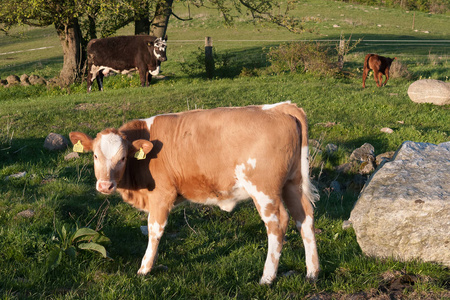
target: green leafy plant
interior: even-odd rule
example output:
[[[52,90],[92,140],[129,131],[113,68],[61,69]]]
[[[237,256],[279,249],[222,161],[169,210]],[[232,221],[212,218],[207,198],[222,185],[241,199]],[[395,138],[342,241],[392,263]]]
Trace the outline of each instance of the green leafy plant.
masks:
[[[69,257],[70,260],[75,260],[79,250],[85,250],[97,252],[101,254],[105,259],[108,255],[104,245],[110,243],[110,239],[101,233],[92,229],[86,227],[78,228],[78,225],[75,230],[68,230],[64,224],[62,227],[56,230],[56,231],[52,237],[52,241],[54,242],[54,247],[50,252],[47,259],[47,265],[48,269],[52,270],[57,267],[65,256]]]

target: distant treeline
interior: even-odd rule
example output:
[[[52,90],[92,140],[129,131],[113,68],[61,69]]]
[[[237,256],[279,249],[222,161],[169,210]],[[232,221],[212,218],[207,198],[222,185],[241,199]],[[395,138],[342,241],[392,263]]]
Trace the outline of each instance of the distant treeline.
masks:
[[[440,14],[450,11],[450,0],[340,0],[343,2],[348,2],[364,4],[371,5],[380,5],[390,7],[400,7],[407,10],[416,10],[420,11],[433,13]]]

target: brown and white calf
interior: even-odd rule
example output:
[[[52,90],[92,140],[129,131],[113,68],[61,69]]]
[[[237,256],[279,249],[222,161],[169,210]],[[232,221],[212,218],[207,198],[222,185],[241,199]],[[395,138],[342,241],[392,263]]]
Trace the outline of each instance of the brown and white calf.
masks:
[[[389,78],[389,72],[392,62],[397,58],[390,58],[381,56],[374,54],[367,54],[364,61],[363,74],[363,88],[365,88],[365,82],[368,74],[370,70],[374,70],[374,79],[378,87],[385,86]],[[383,82],[383,73],[386,76],[384,84]]]
[[[138,274],[146,274],[152,270],[158,245],[172,207],[186,199],[196,203],[215,205],[226,211],[231,211],[240,200],[252,199],[265,225],[268,236],[268,252],[260,284],[269,284],[275,279],[289,216],[284,203],[295,221],[304,243],[308,279],[316,280],[319,272],[319,262],[313,225],[313,205],[318,195],[309,177],[307,121],[303,110],[288,102],[269,105],[221,108],[207,110],[197,110],[179,113],[155,116],[148,119],[135,120],[125,124],[120,128],[103,130],[93,139],[82,132],[70,132],[70,139],[75,145],[80,141],[86,151],[93,151],[95,175],[97,179],[96,189],[100,192],[108,195],[118,190],[124,200],[135,207],[148,213],[148,246]],[[146,158],[139,160],[135,158],[136,153],[146,154]]]

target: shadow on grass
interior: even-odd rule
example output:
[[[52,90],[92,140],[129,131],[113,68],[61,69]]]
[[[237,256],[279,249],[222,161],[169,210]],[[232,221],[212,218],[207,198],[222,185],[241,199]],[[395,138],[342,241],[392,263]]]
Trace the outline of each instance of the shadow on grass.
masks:
[[[5,78],[10,75],[16,75],[20,77],[23,74],[31,75],[36,74],[48,80],[49,79],[58,76],[63,64],[63,56],[56,56],[54,57],[48,58],[35,61],[30,61],[22,63],[16,64],[15,65],[14,60],[11,56],[10,64],[0,67],[0,74],[1,78]],[[33,71],[29,71],[31,68]]]
[[[364,39],[350,53],[360,52],[367,53],[376,53],[382,55],[396,57],[401,60],[404,56],[410,60],[412,56],[415,61],[424,61],[428,63],[430,55],[445,56],[450,55],[450,41],[446,40],[431,40],[427,39],[401,35],[391,35],[353,35],[352,38],[353,43],[360,38]],[[259,47],[253,47],[240,50],[222,50],[217,46],[215,47],[216,55],[215,61],[216,65],[216,69],[214,75],[217,78],[233,78],[242,74],[244,69],[250,70],[262,70],[271,65],[267,59],[266,54],[270,47],[278,47],[281,43],[268,43],[267,45]],[[206,78],[206,73],[203,69],[203,65],[204,59],[202,49],[198,49],[198,51],[191,53],[187,60],[191,62],[186,64],[189,73],[187,77],[194,78]],[[317,39],[319,42],[334,48],[338,45],[340,36],[336,35]],[[361,62],[346,62],[344,70],[352,70],[363,67],[363,61],[364,57],[362,55]],[[440,68],[443,70],[438,71],[440,78],[445,78],[446,68]],[[427,74],[418,74],[414,77],[425,76]],[[298,41],[302,40],[300,36]]]

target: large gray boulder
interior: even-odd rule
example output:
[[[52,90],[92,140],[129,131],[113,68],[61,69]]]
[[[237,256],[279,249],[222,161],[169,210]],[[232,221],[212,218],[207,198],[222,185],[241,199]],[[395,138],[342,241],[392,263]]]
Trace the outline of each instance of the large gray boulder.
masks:
[[[428,262],[437,262],[450,267],[450,141],[437,145],[426,143],[405,142],[395,154],[392,161],[387,162],[374,173],[363,189],[350,217],[361,249],[366,255],[383,258],[392,257],[404,261],[417,259]]]
[[[413,82],[409,87],[408,90],[408,95],[413,102],[420,103],[431,103],[437,105],[443,105],[450,104],[450,82],[444,82],[439,80],[427,79],[424,79]]]

